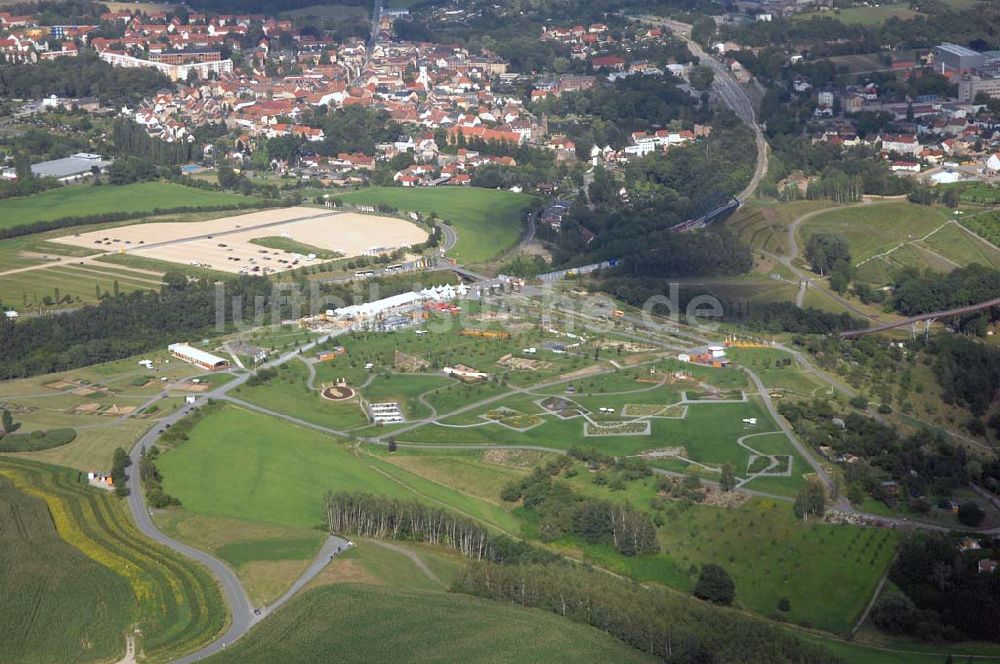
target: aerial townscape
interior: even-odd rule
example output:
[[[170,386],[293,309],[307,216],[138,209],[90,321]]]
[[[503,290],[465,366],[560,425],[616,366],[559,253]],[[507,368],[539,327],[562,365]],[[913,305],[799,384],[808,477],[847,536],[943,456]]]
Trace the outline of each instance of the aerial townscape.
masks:
[[[1000,664],[1000,0],[0,0],[0,664],[654,663],[681,664]]]

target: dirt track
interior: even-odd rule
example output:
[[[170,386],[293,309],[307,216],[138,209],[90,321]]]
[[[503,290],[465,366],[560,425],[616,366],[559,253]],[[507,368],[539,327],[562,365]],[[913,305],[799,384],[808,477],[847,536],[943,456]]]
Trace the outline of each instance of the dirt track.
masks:
[[[258,267],[258,272],[277,272],[300,266],[307,260],[293,266],[290,254],[250,243],[251,239],[266,237],[286,237],[297,242],[349,256],[368,254],[384,249],[393,249],[423,242],[428,236],[426,231],[407,221],[395,218],[323,211],[315,208],[294,207],[262,211],[199,222],[153,223],[132,225],[57,238],[55,242],[147,257],[183,264],[196,264],[216,270],[236,273]]]

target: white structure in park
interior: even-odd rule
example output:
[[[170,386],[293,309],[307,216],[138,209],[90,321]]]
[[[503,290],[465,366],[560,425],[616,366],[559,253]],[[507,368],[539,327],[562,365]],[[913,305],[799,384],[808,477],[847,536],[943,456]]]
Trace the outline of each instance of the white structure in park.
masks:
[[[369,319],[389,313],[415,307],[426,301],[448,301],[468,295],[468,287],[463,284],[453,286],[445,284],[426,288],[418,292],[414,291],[402,293],[363,304],[347,306],[325,311],[327,317],[343,320],[360,320]]]
[[[228,368],[230,364],[228,360],[199,349],[193,347],[185,343],[176,343],[168,346],[169,352],[175,356],[189,363],[211,371],[212,370]]]
[[[368,409],[369,415],[372,421],[377,424],[400,423],[405,421],[398,403],[394,402],[379,403],[369,404]]]

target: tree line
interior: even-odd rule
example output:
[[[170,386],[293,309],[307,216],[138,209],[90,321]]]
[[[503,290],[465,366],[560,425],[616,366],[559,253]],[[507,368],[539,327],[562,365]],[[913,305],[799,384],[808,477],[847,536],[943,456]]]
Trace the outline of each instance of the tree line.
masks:
[[[166,165],[176,165],[188,163],[199,156],[200,146],[195,142],[190,142],[183,140],[167,142],[157,137],[150,136],[144,128],[130,120],[116,120],[113,125],[112,136],[112,141],[117,152],[144,158],[157,164]]]
[[[123,358],[184,338],[212,336],[217,333],[216,322],[221,322],[224,329],[231,330],[234,322],[252,320],[256,297],[267,308],[261,325],[269,323],[272,291],[269,281],[262,277],[241,276],[224,282],[225,296],[217,306],[215,284],[208,280],[190,282],[182,273],[172,272],[165,275],[161,291],[137,291],[103,299],[100,303],[57,315],[11,321],[5,317],[0,318],[0,379],[10,379],[60,371]]]
[[[526,607],[539,608],[600,629],[639,650],[668,662],[711,662],[717,664],[838,664],[841,660],[822,648],[803,642],[788,632],[772,626],[763,620],[657,588],[647,588],[599,571],[565,564],[545,565],[500,565],[478,562],[469,565],[454,582],[454,591]]]
[[[465,557],[497,563],[532,562],[546,562],[558,559],[555,555],[507,537],[494,535],[478,522],[443,509],[429,506],[414,500],[402,500],[365,493],[327,492],[324,497],[324,506],[330,531],[334,533],[352,533],[366,537],[424,542],[457,550]]]

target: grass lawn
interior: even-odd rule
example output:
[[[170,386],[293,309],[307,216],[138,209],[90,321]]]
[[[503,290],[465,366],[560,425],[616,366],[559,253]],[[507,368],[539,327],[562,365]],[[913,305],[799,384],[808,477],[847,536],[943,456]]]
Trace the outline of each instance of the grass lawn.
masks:
[[[329,663],[333,652],[339,661],[380,663],[388,661],[407,662],[518,662],[646,662],[652,660],[595,629],[540,610],[521,608],[460,595],[353,584],[341,584],[310,590],[256,628],[233,647],[206,660],[212,664],[294,661],[302,664]],[[364,556],[370,547],[358,554]]]
[[[786,203],[780,203],[767,199],[753,199],[741,208],[729,219],[724,223],[745,243],[755,250],[763,250],[780,255],[788,254],[787,239],[787,226],[798,217],[813,211],[835,206],[831,201],[798,201]]]
[[[278,367],[278,376],[263,385],[255,386],[241,386],[230,392],[232,396],[277,412],[297,417],[316,424],[337,430],[342,430],[366,425],[368,421],[361,409],[356,398],[338,402],[322,398],[318,389],[310,390],[307,385],[308,369],[302,362],[292,361]],[[317,380],[316,387],[320,386],[321,381]]]
[[[65,186],[28,197],[8,199],[0,202],[0,228],[4,228],[63,217],[122,212],[150,212],[158,208],[188,207],[250,203],[257,199],[235,194],[203,190],[172,183],[158,182],[145,182],[119,186],[104,186],[82,185]]]
[[[0,632],[0,659],[11,664],[57,661],[70,663],[117,660],[124,652],[126,628],[137,616],[137,605],[127,580],[84,554],[59,536],[44,501],[17,490],[7,479],[0,477],[0,534],[0,588],[0,614],[12,618]]]
[[[346,203],[359,204],[389,205],[404,211],[417,211],[429,216],[432,212],[452,224],[458,235],[458,244],[449,254],[461,263],[474,263],[489,260],[517,242],[519,238],[524,212],[532,202],[531,196],[498,190],[455,187],[421,188],[375,187],[338,196]]]
[[[322,498],[325,491],[362,491],[442,505],[501,529],[517,531],[517,521],[504,510],[436,483],[425,480],[403,469],[362,453],[353,453],[327,436],[289,424],[281,420],[230,406],[199,421],[190,433],[190,440],[163,455],[158,465],[163,473],[165,491],[180,499],[185,509],[198,514],[302,528],[320,527],[325,521]]]
[[[455,384],[455,380],[439,375],[416,375],[390,374],[377,376],[369,385],[362,390],[363,396],[370,402],[388,402],[395,401],[399,403],[407,419],[414,419],[431,416],[431,410],[419,400],[420,395],[451,385]]]
[[[800,227],[799,240],[803,246],[814,232],[828,232],[844,236],[849,244],[853,261],[860,277],[874,283],[883,283],[888,280],[890,271],[904,267],[930,268],[939,271],[947,271],[974,261],[990,265],[1000,264],[1000,254],[986,244],[951,226],[945,225],[951,215],[947,210],[904,202],[892,202],[819,214]]]
[[[255,606],[264,605],[274,601],[303,573],[316,554],[325,536],[324,532],[315,529],[287,527],[269,524],[201,515],[182,508],[159,510],[154,517],[159,527],[172,537],[218,556],[232,566]]]
[[[290,253],[305,255],[314,254],[320,259],[334,259],[342,256],[340,253],[320,248],[293,240],[289,238],[277,236],[268,236],[249,240],[250,243]]]
[[[826,385],[810,374],[802,370],[789,353],[778,349],[766,348],[729,348],[726,354],[735,361],[749,368],[760,377],[766,387],[790,392],[801,395],[810,396]],[[778,364],[785,360],[793,360],[791,365]]]

